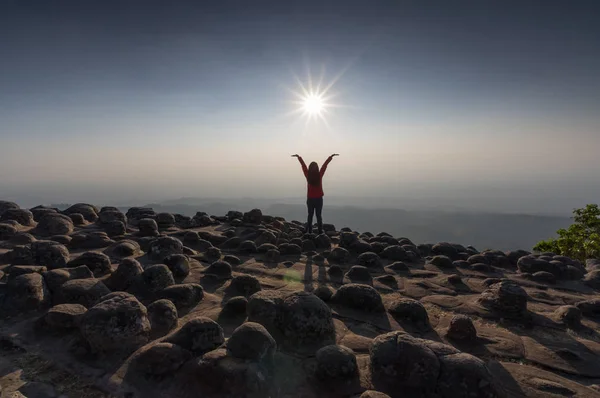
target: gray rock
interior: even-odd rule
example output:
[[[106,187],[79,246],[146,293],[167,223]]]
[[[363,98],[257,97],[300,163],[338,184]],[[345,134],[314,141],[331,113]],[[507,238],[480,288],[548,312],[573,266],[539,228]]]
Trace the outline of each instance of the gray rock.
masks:
[[[44,321],[47,326],[54,330],[62,330],[78,328],[82,317],[87,312],[87,308],[79,304],[59,304],[49,309],[47,313],[44,316]]]
[[[167,266],[163,264],[156,264],[145,269],[141,276],[141,280],[145,291],[151,293],[155,293],[168,287],[175,284],[173,276],[171,272]]]
[[[6,286],[6,295],[3,301],[3,309],[0,313],[11,315],[46,308],[50,303],[50,293],[46,285],[42,276],[38,273],[29,273],[18,276],[14,278],[10,278]]]
[[[158,298],[167,299],[174,303],[178,310],[189,309],[194,307],[200,303],[204,297],[204,291],[201,285],[193,283],[186,283],[169,286],[158,292]]]
[[[363,266],[352,266],[349,270],[344,276],[354,283],[359,283],[372,284],[373,279],[370,273],[368,268]]]
[[[77,279],[83,279],[94,278],[92,273],[87,266],[78,266],[80,267],[68,268],[64,268],[47,271],[41,273],[49,289],[52,294],[56,294],[61,286],[66,282],[70,280]]]
[[[174,344],[161,342],[141,349],[132,356],[131,361],[132,367],[137,371],[143,374],[151,376],[166,376],[171,375],[175,372],[187,361],[192,358],[192,354],[188,351],[179,346]]]
[[[320,348],[316,353],[316,360],[317,364],[315,374],[316,378],[322,381],[326,382],[351,381],[359,379],[358,367],[355,354],[352,350],[344,346],[338,345],[331,345]]]
[[[472,320],[468,316],[464,315],[456,315],[451,318],[449,329],[448,327],[447,335],[450,339],[461,341],[472,341],[476,340],[477,336],[477,332]]]
[[[356,310],[370,312],[381,312],[385,311],[380,294],[372,287],[368,285],[351,283],[341,286],[332,297],[332,301],[337,304],[345,306]]]
[[[151,328],[146,309],[135,297],[123,292],[104,300],[89,309],[82,317],[80,329],[83,336],[93,350],[102,352],[107,351],[131,352],[148,342]]]
[[[167,338],[165,341],[174,344],[176,344],[197,355],[201,355],[217,348],[224,343],[224,337],[223,330],[219,324],[208,318],[204,317],[200,317],[189,320],[179,330]]]
[[[214,261],[210,266],[205,269],[204,273],[213,275],[219,279],[230,279],[232,276],[232,268],[230,264],[224,261]]]
[[[93,252],[85,252],[75,259],[71,260],[68,264],[68,267],[77,267],[82,265],[86,265],[93,273],[96,276],[100,276],[108,274],[112,272],[111,262],[109,257],[102,253]]]
[[[97,222],[98,218],[99,209],[91,204],[82,203],[78,203],[71,206],[67,209],[62,212],[68,216],[69,214],[76,213],[82,214],[86,220],[86,221],[91,222]]]
[[[163,261],[168,256],[175,254],[183,254],[183,245],[181,241],[175,238],[168,236],[163,236],[157,238],[150,242],[148,253],[151,259],[158,261]]]
[[[425,329],[431,328],[427,311],[423,305],[419,301],[408,298],[398,298],[391,303],[389,307],[388,312],[394,316],[398,320],[404,320],[408,321],[418,328]]]
[[[478,303],[487,308],[497,312],[505,317],[515,318],[519,318],[526,314],[527,310],[527,304],[528,296],[524,289],[514,282],[507,280],[503,280],[499,282],[491,285],[479,296]]]
[[[357,259],[357,264],[365,267],[377,269],[382,267],[382,263],[380,258],[376,253],[372,252],[367,252],[360,254]]]
[[[170,300],[164,299],[160,299],[151,303],[147,308],[148,317],[151,327],[151,336],[155,338],[164,336],[177,327],[178,321],[178,313],[175,305]]]
[[[249,275],[240,275],[234,277],[231,281],[227,289],[228,293],[234,296],[243,296],[248,297],[261,290],[262,290],[261,285],[259,281],[256,277]]]
[[[9,220],[13,220],[24,226],[31,226],[35,224],[34,220],[33,215],[29,210],[23,209],[9,209],[5,211],[0,215],[0,222],[4,222]]]
[[[68,235],[72,233],[74,229],[74,226],[72,221],[68,216],[54,212],[50,212],[42,216],[39,221],[35,229],[35,233],[41,235],[45,236],[62,235]]]
[[[139,236],[146,237],[152,237],[160,235],[158,231],[158,226],[155,220],[150,218],[144,218],[137,221],[137,225],[139,232]]]
[[[182,254],[173,254],[164,258],[164,263],[171,271],[174,277],[180,278],[184,278],[190,273],[189,256]]]
[[[257,323],[251,322],[246,322],[234,330],[227,342],[227,351],[234,357],[258,362],[263,361],[270,362],[277,348],[275,340],[263,326]]]
[[[102,281],[94,278],[88,278],[86,279],[75,279],[69,280],[62,285],[58,290],[57,296],[55,301],[58,303],[79,304],[87,308],[90,308],[100,301],[101,298],[111,292],[104,284]]]

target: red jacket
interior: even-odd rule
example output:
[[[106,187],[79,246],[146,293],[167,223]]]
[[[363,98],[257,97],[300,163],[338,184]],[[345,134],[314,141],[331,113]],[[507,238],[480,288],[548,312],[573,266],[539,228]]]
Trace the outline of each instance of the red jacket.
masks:
[[[307,184],[307,198],[320,198],[324,196],[324,193],[322,187],[322,178],[326,170],[328,165],[332,159],[330,156],[325,162],[320,169],[320,180],[318,186]],[[301,157],[298,157],[302,167],[303,172],[308,181],[308,169],[305,163]]]

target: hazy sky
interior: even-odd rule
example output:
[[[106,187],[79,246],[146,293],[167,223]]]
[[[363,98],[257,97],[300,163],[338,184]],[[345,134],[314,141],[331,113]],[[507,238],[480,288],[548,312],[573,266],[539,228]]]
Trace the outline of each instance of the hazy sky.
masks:
[[[189,196],[304,196],[305,185],[293,152],[320,163],[332,152],[341,153],[328,170],[324,187],[326,196],[434,196],[440,199],[464,197],[515,203],[526,198],[567,208],[600,198],[600,4],[596,1],[289,1],[17,1],[5,0],[0,2],[0,187],[3,197],[98,201]],[[339,107],[329,108],[325,124],[289,114],[298,107],[290,90],[301,91],[296,76],[308,87],[309,76],[323,87],[335,82],[328,93]]]

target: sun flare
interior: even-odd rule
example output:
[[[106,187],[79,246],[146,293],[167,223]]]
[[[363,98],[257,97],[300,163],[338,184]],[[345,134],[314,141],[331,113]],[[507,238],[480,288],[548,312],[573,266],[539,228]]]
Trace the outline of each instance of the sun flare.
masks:
[[[315,81],[308,70],[306,81],[302,81],[296,74],[293,74],[297,84],[295,88],[285,88],[296,98],[290,102],[294,105],[294,109],[289,112],[288,115],[301,114],[305,119],[307,124],[312,121],[324,123],[328,128],[329,126],[326,116],[331,117],[330,113],[337,108],[346,107],[334,101],[335,101],[338,95],[332,91],[333,87],[345,72],[345,68],[337,74],[329,81],[325,83],[325,70],[323,66],[320,77]]]
[[[325,105],[324,100],[321,94],[316,94],[312,93],[304,97],[302,106],[305,113],[312,116],[313,115],[317,116],[322,114],[325,110]]]

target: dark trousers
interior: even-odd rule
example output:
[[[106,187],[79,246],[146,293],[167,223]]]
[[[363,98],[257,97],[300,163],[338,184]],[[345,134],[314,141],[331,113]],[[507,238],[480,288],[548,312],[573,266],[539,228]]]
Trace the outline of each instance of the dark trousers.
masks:
[[[323,232],[322,225],[322,219],[323,197],[320,198],[307,198],[308,217],[306,229],[306,233],[312,233],[313,217],[316,211],[316,215],[319,235]]]

